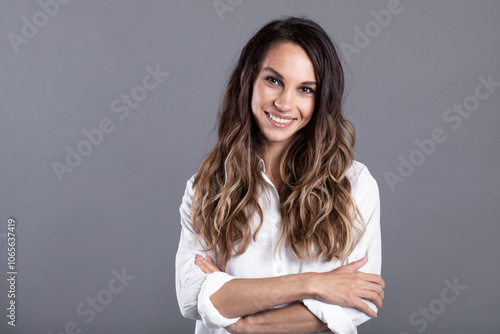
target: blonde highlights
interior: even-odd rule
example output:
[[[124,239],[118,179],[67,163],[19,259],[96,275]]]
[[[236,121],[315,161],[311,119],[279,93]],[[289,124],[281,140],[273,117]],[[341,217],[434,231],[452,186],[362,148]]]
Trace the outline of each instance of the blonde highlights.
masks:
[[[278,245],[289,247],[299,259],[307,258],[316,262],[321,256],[326,261],[347,256],[353,250],[356,232],[363,233],[354,223],[358,219],[362,222],[358,209],[351,195],[351,185],[346,173],[354,162],[353,149],[355,142],[354,127],[342,116],[342,103],[344,84],[342,67],[332,42],[322,28],[310,20],[294,17],[270,22],[256,33],[242,50],[238,63],[231,76],[221,102],[218,123],[218,141],[214,148],[201,164],[193,185],[195,189],[192,207],[192,222],[195,233],[206,249],[216,253],[218,264],[223,267],[232,256],[243,254],[257,235],[262,224],[263,213],[258,201],[264,180],[258,169],[258,153],[261,146],[261,134],[253,118],[250,104],[253,84],[261,63],[270,47],[276,43],[287,42],[300,46],[306,51],[314,66],[318,84],[316,95],[315,109],[309,123],[296,134],[282,156],[280,166],[280,175],[283,186],[280,190],[280,211],[282,219],[282,228]],[[260,219],[260,224],[252,231],[250,221],[256,214]]]

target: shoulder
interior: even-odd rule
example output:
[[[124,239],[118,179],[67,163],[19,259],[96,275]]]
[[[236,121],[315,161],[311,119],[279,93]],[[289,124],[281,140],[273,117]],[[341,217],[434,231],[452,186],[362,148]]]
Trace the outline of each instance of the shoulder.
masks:
[[[375,180],[371,174],[367,166],[360,162],[356,160],[355,159],[347,172],[347,176],[351,182],[352,183],[357,183],[376,182]]]
[[[191,201],[194,194],[194,187],[193,185],[196,174],[194,174],[186,183],[185,191],[184,194],[183,199],[183,203],[189,202],[189,206],[191,203]]]
[[[362,219],[361,224],[366,227],[366,233],[363,239],[370,238],[369,235],[374,236],[379,235],[380,231],[380,196],[377,182],[365,165],[357,161],[353,161],[353,163],[347,174],[351,184],[351,194],[359,210]]]
[[[196,173],[194,174],[187,180],[186,185],[186,190],[191,189],[189,190],[193,190],[193,186],[196,175]]]
[[[358,161],[354,160],[352,164],[347,173],[347,176],[351,184],[351,192],[355,198],[361,196],[362,194],[369,193],[371,194],[376,193],[378,196],[378,187],[377,182],[370,172],[367,166],[362,163]]]

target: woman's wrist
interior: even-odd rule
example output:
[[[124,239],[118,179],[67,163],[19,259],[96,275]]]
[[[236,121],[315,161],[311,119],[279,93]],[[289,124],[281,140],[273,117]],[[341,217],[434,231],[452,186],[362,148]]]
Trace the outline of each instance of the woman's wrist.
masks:
[[[304,297],[301,299],[317,299],[319,295],[317,288],[317,282],[316,284],[317,276],[320,274],[313,272],[309,272],[307,273],[303,273],[303,285],[303,293]]]
[[[238,326],[231,333],[245,334],[274,333],[298,333],[323,332],[328,330],[327,325],[320,320],[305,307],[303,303],[299,302],[295,302],[287,306],[270,309],[265,311],[256,313],[242,318],[237,322]]]

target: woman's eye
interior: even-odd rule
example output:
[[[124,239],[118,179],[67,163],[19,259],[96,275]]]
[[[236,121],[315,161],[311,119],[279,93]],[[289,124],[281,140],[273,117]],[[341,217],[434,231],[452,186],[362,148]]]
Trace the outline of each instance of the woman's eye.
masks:
[[[276,85],[278,85],[280,83],[279,80],[273,77],[267,77],[266,80],[267,81],[271,84]]]
[[[314,93],[314,90],[312,88],[308,87],[302,87],[301,90],[306,93]]]

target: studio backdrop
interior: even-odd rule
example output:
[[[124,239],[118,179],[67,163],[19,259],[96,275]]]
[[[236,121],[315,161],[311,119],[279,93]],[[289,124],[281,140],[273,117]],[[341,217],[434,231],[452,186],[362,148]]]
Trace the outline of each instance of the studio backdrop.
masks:
[[[186,183],[215,142],[214,128],[221,93],[243,45],[266,22],[285,15],[305,16],[318,22],[335,41],[343,59],[347,82],[345,113],[357,129],[356,159],[367,165],[381,189],[382,275],[386,283],[384,304],[377,318],[359,327],[359,333],[499,333],[500,267],[498,259],[500,166],[499,147],[500,107],[500,2],[493,0],[468,1],[464,0],[266,1],[244,0],[136,1],[4,0],[0,2],[0,285],[0,334],[113,333],[194,333],[194,321],[182,318],[175,297],[174,260],[180,234],[179,207]]]

